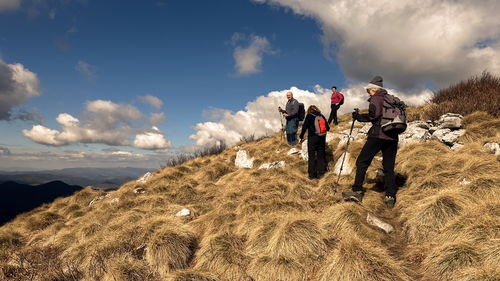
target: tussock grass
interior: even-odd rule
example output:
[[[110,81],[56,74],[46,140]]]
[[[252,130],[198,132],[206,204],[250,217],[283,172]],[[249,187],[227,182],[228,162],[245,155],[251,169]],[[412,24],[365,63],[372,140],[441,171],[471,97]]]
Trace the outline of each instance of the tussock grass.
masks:
[[[223,233],[206,237],[201,243],[200,248],[196,255],[196,266],[193,268],[216,274],[220,279],[225,280],[243,281],[249,279],[249,276],[246,274],[245,269],[248,265],[251,259],[244,253],[244,244],[241,238],[236,237],[234,234],[228,233]]]
[[[465,267],[477,267],[480,258],[480,254],[476,247],[475,247],[466,241],[454,241],[454,242],[445,244],[433,251],[423,262],[426,274],[430,277],[440,280],[452,280],[451,277],[455,271]]]
[[[307,274],[305,268],[299,263],[293,260],[280,257],[279,258],[261,257],[253,261],[249,268],[249,272],[254,281],[307,281]]]
[[[193,233],[181,225],[171,224],[166,224],[159,229],[153,235],[147,246],[145,257],[146,261],[158,271],[161,276],[173,270],[183,269],[187,267],[193,256],[197,241]]]
[[[498,280],[500,218],[500,158],[483,151],[484,142],[500,140],[498,122],[492,113],[476,112],[465,116],[466,135],[461,138],[465,146],[456,152],[436,141],[406,145],[398,151],[396,171],[406,177],[406,183],[399,191],[395,208],[389,211],[382,202],[383,193],[374,179],[374,171],[382,165],[377,159],[368,170],[363,205],[341,202],[340,192],[349,190],[355,174],[341,177],[339,186],[335,186],[336,176],[329,170],[321,180],[308,180],[307,163],[295,155],[286,155],[289,148],[278,134],[229,148],[214,154],[191,159],[153,172],[153,177],[146,183],[128,182],[118,190],[107,193],[86,188],[67,198],[62,198],[21,215],[0,228],[0,280],[66,280],[83,281],[98,280],[245,281],[308,280]],[[235,169],[234,160],[238,149],[246,149],[255,160],[253,169]],[[367,224],[366,217],[368,212],[393,225],[396,231],[388,234]],[[330,169],[344,150],[336,137],[329,144]],[[284,169],[258,170],[260,164],[282,160],[287,163]],[[350,128],[350,115],[340,116],[341,125],[332,128],[335,133]],[[354,159],[363,145],[363,141],[350,143],[349,151]],[[174,216],[181,208],[188,208],[192,213],[186,217]],[[427,112],[421,109],[409,110],[422,118]],[[89,208],[88,203],[95,198],[109,194]],[[133,193],[140,186],[146,193]]]
[[[402,266],[384,250],[374,244],[368,240],[362,240],[352,236],[341,241],[336,249],[331,254],[328,258],[324,267],[322,268],[319,280],[324,281],[370,280],[379,281],[411,280],[404,270]]]

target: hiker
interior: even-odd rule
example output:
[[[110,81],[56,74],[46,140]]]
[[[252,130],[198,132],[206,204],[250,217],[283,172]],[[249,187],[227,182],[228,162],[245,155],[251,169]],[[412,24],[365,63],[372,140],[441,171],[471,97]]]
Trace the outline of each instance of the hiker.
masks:
[[[278,107],[279,112],[287,119],[286,125],[286,129],[285,129],[287,137],[287,141],[289,145],[293,146],[297,144],[297,135],[299,120],[298,116],[299,110],[299,102],[293,98],[293,93],[289,91],[286,95],[288,101],[284,110],[280,107]]]
[[[338,125],[337,112],[341,105],[343,104],[344,100],[344,96],[339,92],[337,92],[337,90],[336,86],[334,86],[330,89],[332,90],[331,101],[331,111],[328,120],[328,124],[332,124],[331,123],[333,119],[335,125]]]
[[[302,128],[300,135],[300,143],[304,142],[304,135],[307,130],[308,132],[308,141],[307,145],[308,149],[308,175],[310,179],[321,178],[326,171],[326,157],[325,153],[326,139],[326,132],[330,129],[327,121],[317,106],[311,105],[308,109]]]
[[[352,113],[353,119],[360,122],[371,122],[372,126],[368,132],[368,137],[356,161],[356,172],[355,181],[352,187],[352,191],[347,192],[343,192],[343,197],[347,200],[361,201],[363,197],[363,183],[367,169],[375,155],[382,150],[383,159],[382,163],[385,177],[385,181],[384,186],[386,191],[386,195],[384,201],[389,209],[395,205],[397,187],[395,181],[395,174],[394,169],[398,143],[398,135],[389,135],[383,132],[381,128],[381,124],[385,97],[388,93],[383,87],[383,79],[379,76],[375,76],[365,88],[369,96],[369,110],[367,114],[361,114],[357,111]]]

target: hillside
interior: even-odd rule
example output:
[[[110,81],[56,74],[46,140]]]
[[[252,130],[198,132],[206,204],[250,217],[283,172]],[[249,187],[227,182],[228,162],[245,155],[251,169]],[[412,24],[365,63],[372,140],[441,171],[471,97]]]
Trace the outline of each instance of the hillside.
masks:
[[[209,281],[254,281],[407,280],[500,280],[500,157],[485,151],[483,145],[488,142],[500,143],[500,119],[485,112],[473,112],[463,119],[464,134],[458,139],[464,145],[452,151],[448,145],[435,140],[407,143],[398,150],[396,170],[403,180],[394,209],[388,210],[383,203],[376,172],[381,166],[381,158],[375,158],[367,174],[366,194],[362,205],[341,201],[340,192],[349,190],[354,174],[341,177],[340,186],[335,186],[336,175],[332,172],[334,163],[344,150],[339,133],[350,127],[350,116],[341,116],[340,126],[333,128],[334,136],[329,143],[330,171],[320,180],[307,179],[307,163],[298,156],[286,154],[290,149],[277,134],[254,142],[242,143],[217,155],[195,158],[179,165],[158,170],[146,182],[130,181],[117,190],[107,193],[88,188],[19,216],[13,221],[0,228],[0,280],[86,280],[122,281],[129,280]],[[256,159],[252,169],[237,169],[233,163],[240,148]],[[389,234],[368,224],[366,218],[369,213],[394,226],[395,230]],[[274,169],[257,169],[262,163],[285,161],[286,167]],[[349,152],[355,157],[365,142],[362,138],[350,143]],[[176,216],[184,209],[189,209],[189,214]],[[421,115],[424,108],[411,109]]]

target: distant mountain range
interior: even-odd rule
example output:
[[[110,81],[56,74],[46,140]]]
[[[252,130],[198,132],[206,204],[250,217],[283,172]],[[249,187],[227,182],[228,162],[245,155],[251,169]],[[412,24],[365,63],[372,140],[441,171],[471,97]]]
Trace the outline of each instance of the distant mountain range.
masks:
[[[54,181],[35,186],[8,181],[0,184],[0,225],[11,220],[18,214],[29,211],[45,203],[48,203],[59,197],[71,196],[73,193],[82,189],[82,187],[77,185],[69,185],[61,181]]]
[[[53,181],[61,181],[71,185],[88,186],[92,186],[97,189],[114,189],[126,182],[138,178],[152,169],[125,167],[123,168],[69,168],[57,170],[27,171],[0,171],[0,183],[9,181],[13,181],[21,184],[34,185],[38,185]]]

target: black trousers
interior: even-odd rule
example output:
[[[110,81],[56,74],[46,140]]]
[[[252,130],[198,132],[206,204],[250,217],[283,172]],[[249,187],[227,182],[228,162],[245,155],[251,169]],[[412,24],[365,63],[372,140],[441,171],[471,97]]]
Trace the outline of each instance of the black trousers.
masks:
[[[326,136],[309,135],[307,144],[308,146],[308,173],[309,177],[313,178],[320,177],[326,172],[326,157],[325,152],[326,140]]]
[[[331,111],[328,120],[328,124],[330,124],[333,119],[335,125],[338,125],[337,112],[337,111],[340,107],[340,105],[331,104]]]
[[[355,181],[352,187],[352,191],[362,191],[363,187],[363,184],[366,172],[374,157],[379,151],[382,151],[383,158],[382,165],[383,163],[384,177],[385,181],[384,186],[386,191],[386,195],[391,196],[395,196],[397,191],[394,168],[397,151],[398,141],[385,140],[376,138],[368,138],[359,155],[356,162],[356,174]]]

